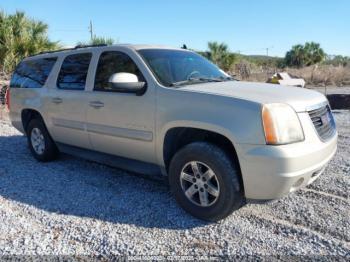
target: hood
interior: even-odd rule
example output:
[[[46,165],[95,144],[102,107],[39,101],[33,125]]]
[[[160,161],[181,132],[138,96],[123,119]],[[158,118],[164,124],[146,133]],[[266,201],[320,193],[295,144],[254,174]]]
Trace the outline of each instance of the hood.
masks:
[[[274,84],[234,81],[228,81],[224,82],[214,82],[199,84],[188,85],[180,88],[183,90],[198,92],[224,96],[237,98],[251,101],[263,104],[272,103],[286,103],[293,107],[296,112],[303,112],[307,111],[307,108],[327,101],[324,95],[319,92],[297,87],[283,86]]]

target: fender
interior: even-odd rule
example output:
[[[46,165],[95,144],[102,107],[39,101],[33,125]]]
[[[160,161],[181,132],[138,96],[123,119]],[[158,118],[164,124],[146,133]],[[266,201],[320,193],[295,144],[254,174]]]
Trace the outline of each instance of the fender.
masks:
[[[164,150],[164,145],[165,137],[168,131],[174,128],[194,128],[215,133],[216,133],[225,137],[234,145],[234,148],[236,146],[235,139],[232,133],[228,130],[223,127],[208,123],[196,121],[180,120],[176,120],[178,121],[173,121],[169,122],[165,125],[163,127],[159,133],[156,140],[156,145],[157,152],[156,150],[158,164],[163,168],[165,167],[165,163],[163,154]]]

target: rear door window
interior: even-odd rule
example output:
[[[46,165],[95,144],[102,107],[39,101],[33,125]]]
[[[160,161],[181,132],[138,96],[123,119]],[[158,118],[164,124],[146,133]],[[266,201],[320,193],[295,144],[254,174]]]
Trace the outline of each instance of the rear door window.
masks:
[[[58,57],[52,57],[50,58],[34,59],[26,61],[22,61],[17,67],[12,77],[10,84],[11,88],[41,88],[45,83]]]
[[[79,54],[70,55],[65,58],[61,67],[57,81],[57,87],[61,89],[78,90],[84,90],[85,88],[87,75],[90,62],[92,55],[91,53],[83,53]]]

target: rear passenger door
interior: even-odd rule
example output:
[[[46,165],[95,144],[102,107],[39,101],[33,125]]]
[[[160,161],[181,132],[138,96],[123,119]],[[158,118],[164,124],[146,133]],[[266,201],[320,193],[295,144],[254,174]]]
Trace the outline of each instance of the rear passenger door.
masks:
[[[91,147],[88,135],[85,127],[86,119],[86,112],[88,103],[88,99],[86,90],[89,68],[93,53],[87,52],[85,53],[79,53],[66,56],[63,61],[60,69],[55,79],[55,82],[50,90],[50,97],[48,102],[49,106],[48,114],[51,121],[51,125],[50,132],[55,141],[66,144],[80,147],[90,149]]]

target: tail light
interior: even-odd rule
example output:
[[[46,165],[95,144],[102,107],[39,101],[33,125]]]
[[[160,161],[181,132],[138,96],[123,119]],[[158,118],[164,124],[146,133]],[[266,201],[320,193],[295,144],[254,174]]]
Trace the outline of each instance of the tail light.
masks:
[[[8,110],[10,110],[10,88],[8,87],[6,92],[5,95],[5,104]]]

